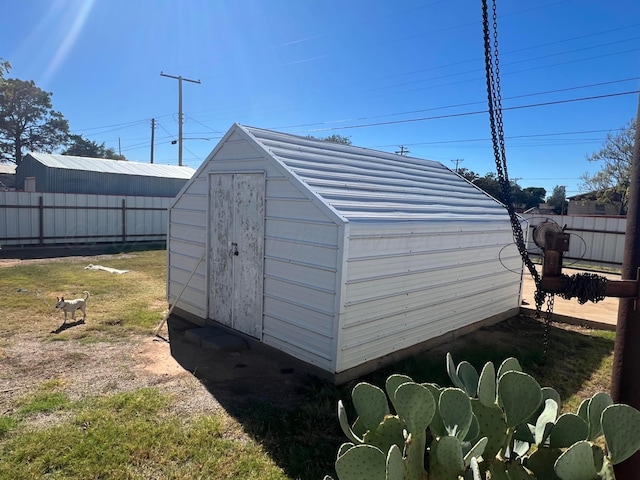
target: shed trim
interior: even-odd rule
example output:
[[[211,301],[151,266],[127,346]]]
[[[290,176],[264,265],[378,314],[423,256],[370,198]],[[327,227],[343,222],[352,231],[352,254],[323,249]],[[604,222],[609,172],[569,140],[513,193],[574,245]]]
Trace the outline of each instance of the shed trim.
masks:
[[[239,124],[235,124],[236,128],[245,135],[248,140],[276,164],[278,168],[282,171],[285,177],[293,182],[305,196],[306,196],[327,215],[340,223],[345,223],[349,220],[332,206],[325,202],[323,198],[309,187],[298,175],[289,168],[272,152],[264,145],[248,130],[243,126]]]

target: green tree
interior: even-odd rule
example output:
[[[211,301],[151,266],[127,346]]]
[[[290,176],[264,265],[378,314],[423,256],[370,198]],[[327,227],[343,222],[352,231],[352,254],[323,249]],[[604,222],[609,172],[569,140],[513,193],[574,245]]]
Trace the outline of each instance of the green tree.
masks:
[[[510,187],[511,198],[516,208],[522,209],[526,209],[537,206],[544,201],[546,190],[541,187],[527,187],[523,189],[515,182],[511,180]],[[488,172],[483,178],[477,174],[464,168],[460,168],[458,173],[465,178],[488,194],[506,205],[506,200],[496,173],[492,172]]]
[[[119,160],[127,160],[125,156],[117,154],[114,149],[110,147],[106,147],[104,141],[102,144],[83,138],[82,135],[70,135],[69,139],[68,148],[62,152],[62,155],[87,157],[96,158],[101,158]]]
[[[539,204],[544,203],[546,194],[546,189],[539,187],[527,187],[521,190],[519,200],[519,204],[523,205],[525,209],[539,206]]]
[[[350,137],[340,136],[342,135],[336,134],[332,134],[332,135],[324,137],[315,137],[311,135],[308,135],[308,138],[312,138],[326,141],[339,144],[348,145],[352,145],[352,141],[351,141]]]
[[[1,58],[0,59],[0,81],[4,81],[4,75],[8,73],[10,71],[11,67],[10,63]]]
[[[24,81],[17,79],[7,79],[0,83],[0,160],[14,163],[19,166],[25,151],[33,151],[52,152],[67,142],[69,126],[67,120],[58,112],[52,109],[51,94],[37,87],[33,81]]]
[[[586,173],[581,176],[580,191],[594,192],[599,202],[614,204],[620,201],[620,215],[626,215],[633,149],[635,136],[636,120],[632,120],[616,134],[607,134],[603,147],[598,151],[586,157],[589,162],[602,162],[601,169],[593,175]]]
[[[480,178],[480,175],[476,173],[475,172],[463,167],[458,169],[457,173],[468,181],[473,183],[476,180]]]
[[[503,196],[501,187],[496,174],[492,172],[488,172],[484,177],[480,177],[474,180],[472,183],[493,197],[502,202],[505,203]]]
[[[552,194],[547,198],[546,202],[549,206],[553,208],[555,214],[565,214],[567,211],[568,203],[566,199],[566,186],[559,186],[554,187]]]

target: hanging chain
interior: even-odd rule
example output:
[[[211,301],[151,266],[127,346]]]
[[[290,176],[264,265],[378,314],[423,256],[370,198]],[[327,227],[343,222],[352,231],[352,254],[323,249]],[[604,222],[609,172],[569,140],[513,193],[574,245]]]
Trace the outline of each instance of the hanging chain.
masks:
[[[522,228],[515,210],[512,198],[510,181],[508,177],[502,113],[498,50],[497,13],[495,0],[492,1],[493,41],[492,46],[489,24],[487,0],[482,0],[485,64],[487,84],[488,106],[493,147],[497,173],[503,197],[509,216],[514,240],[524,264],[526,265],[535,282],[536,290],[534,297],[536,308],[536,318],[540,319],[543,302],[547,299],[547,308],[545,316],[544,342],[543,351],[545,357],[548,349],[554,298],[552,294],[548,295],[540,289],[541,278],[526,249]]]
[[[560,294],[561,297],[568,300],[575,297],[577,298],[579,304],[583,304],[589,301],[596,302],[606,299],[606,294],[607,278],[596,274],[588,273],[580,273],[570,276],[562,275],[564,282],[563,293]]]

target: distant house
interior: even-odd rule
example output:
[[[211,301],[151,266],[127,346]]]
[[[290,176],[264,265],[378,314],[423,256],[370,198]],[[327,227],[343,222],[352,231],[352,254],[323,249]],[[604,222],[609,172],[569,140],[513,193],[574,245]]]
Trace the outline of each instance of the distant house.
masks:
[[[30,152],[16,169],[15,180],[15,190],[38,192],[141,196],[175,197],[196,171],[192,168],[184,166],[176,166],[84,157],[70,156]]]
[[[10,164],[0,163],[0,191],[11,191],[15,190],[15,185],[16,167],[14,164]]]
[[[528,209],[521,213],[529,214],[532,214],[551,215],[555,213],[554,208],[548,204],[546,203],[541,203],[536,207],[532,207]]]
[[[620,215],[622,203],[622,195],[618,192],[610,192],[611,202],[603,202],[596,191],[573,196],[567,198],[568,202],[568,215],[603,215],[616,216]]]

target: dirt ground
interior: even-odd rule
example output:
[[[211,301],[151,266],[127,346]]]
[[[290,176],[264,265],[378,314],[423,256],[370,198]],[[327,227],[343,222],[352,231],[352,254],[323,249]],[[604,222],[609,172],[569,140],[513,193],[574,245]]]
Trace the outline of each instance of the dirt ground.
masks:
[[[196,411],[203,413],[232,408],[249,396],[254,399],[264,398],[277,404],[295,403],[298,392],[316,380],[295,361],[250,350],[232,353],[219,353],[197,347],[185,340],[184,331],[195,326],[172,316],[160,332],[160,337],[133,335],[124,340],[105,339],[86,343],[74,341],[52,341],[50,330],[12,336],[11,342],[0,350],[0,414],[10,413],[15,406],[15,400],[35,391],[44,381],[53,380],[63,383],[64,390],[73,400],[84,396],[117,393],[143,387],[155,387],[173,397],[173,408],[186,413]],[[556,300],[555,311],[563,315],[572,315],[604,322],[615,322],[618,301],[580,306],[574,301]],[[36,260],[0,260],[0,268],[23,263],[65,261],[55,258]],[[523,300],[533,306],[533,281],[525,281]],[[106,260],[109,256],[90,256],[86,261],[93,263]],[[79,322],[71,328],[82,330],[87,326]],[[42,416],[43,423],[54,417]]]
[[[608,297],[601,301],[596,303],[590,302],[580,305],[576,299],[566,300],[555,294],[554,300],[553,311],[556,317],[556,320],[570,322],[574,324],[590,326],[594,328],[599,328],[615,330],[619,303],[619,298]],[[531,275],[527,272],[525,272],[522,295],[523,307],[529,309],[535,309],[535,302],[534,298],[535,288],[535,283]],[[605,273],[597,274],[604,276],[611,280],[620,280],[620,275]],[[570,276],[581,271],[568,268],[563,268],[563,273]],[[543,311],[547,307],[543,305]]]

